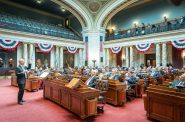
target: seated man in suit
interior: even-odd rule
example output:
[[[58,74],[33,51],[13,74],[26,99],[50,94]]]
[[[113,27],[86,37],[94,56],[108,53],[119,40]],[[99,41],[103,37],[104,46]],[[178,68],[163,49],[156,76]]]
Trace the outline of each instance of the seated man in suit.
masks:
[[[91,73],[91,77],[84,83],[90,87],[95,88],[96,84],[97,77],[96,76],[97,71],[93,69],[92,68],[90,75]]]
[[[27,71],[31,68],[31,64],[30,63],[28,67],[27,68],[24,64],[24,59],[20,59],[19,61],[19,65],[16,69],[16,73],[18,86],[19,87],[18,98],[18,103],[19,105],[23,105],[24,100],[22,99],[24,94],[25,83],[27,78],[28,78],[28,75],[29,71]]]
[[[108,77],[110,73],[105,71],[107,70],[104,68],[102,68],[101,72],[98,77],[100,80],[104,77]]]
[[[117,68],[113,68],[112,71],[111,75],[110,75],[109,79],[115,80],[119,80],[120,74],[118,72]]]
[[[160,71],[158,71],[158,70],[153,68],[152,73],[150,75],[154,77],[158,82],[161,74],[160,73]]]

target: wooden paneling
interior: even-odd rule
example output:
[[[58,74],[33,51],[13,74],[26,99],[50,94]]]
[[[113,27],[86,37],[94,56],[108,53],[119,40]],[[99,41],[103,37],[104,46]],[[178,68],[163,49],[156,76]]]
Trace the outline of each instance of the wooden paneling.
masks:
[[[113,81],[115,80],[109,80],[109,88],[106,94],[106,102],[114,105],[122,105],[126,103],[126,85],[124,83],[120,82],[117,80]]]
[[[163,86],[150,85],[148,88],[147,93],[147,95],[144,100],[145,106],[146,111],[147,109],[147,116],[150,118],[158,120],[164,122],[184,122],[185,120],[185,90],[179,91],[176,89],[174,89]]]
[[[99,90],[86,88],[84,89],[76,88],[75,90],[65,87],[65,82],[64,82],[61,80],[45,80],[44,85],[44,98],[50,99],[50,100],[55,102],[81,117],[83,119],[89,116],[96,115],[97,113],[97,98],[99,95]]]

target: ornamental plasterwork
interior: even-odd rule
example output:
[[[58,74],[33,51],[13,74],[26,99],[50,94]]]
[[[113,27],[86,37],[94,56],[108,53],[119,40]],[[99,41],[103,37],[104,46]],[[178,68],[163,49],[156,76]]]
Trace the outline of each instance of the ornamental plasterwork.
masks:
[[[100,11],[100,9],[104,7],[108,2],[113,1],[111,0],[79,0],[79,2],[80,2],[94,15]]]

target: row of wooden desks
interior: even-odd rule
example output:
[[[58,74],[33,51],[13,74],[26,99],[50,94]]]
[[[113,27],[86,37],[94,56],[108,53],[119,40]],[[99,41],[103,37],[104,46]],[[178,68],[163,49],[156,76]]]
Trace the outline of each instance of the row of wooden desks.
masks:
[[[88,88],[82,88],[72,89],[68,88],[65,86],[66,82],[61,80],[46,80],[44,83],[44,98],[46,98],[57,103],[63,107],[67,109],[81,117],[83,119],[87,117],[92,116],[97,114],[97,99],[99,95],[99,90]]]

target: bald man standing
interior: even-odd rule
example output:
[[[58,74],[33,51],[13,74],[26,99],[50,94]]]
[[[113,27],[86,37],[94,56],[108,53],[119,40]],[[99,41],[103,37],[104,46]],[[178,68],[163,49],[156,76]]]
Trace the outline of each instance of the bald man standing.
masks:
[[[28,72],[30,71],[27,71],[31,68],[31,64],[30,63],[28,67],[27,68],[24,64],[24,59],[20,59],[19,61],[19,65],[16,69],[16,73],[18,86],[19,87],[18,98],[18,103],[19,105],[23,105],[23,102],[26,102],[21,98],[23,98],[25,85],[26,80],[28,77]]]

